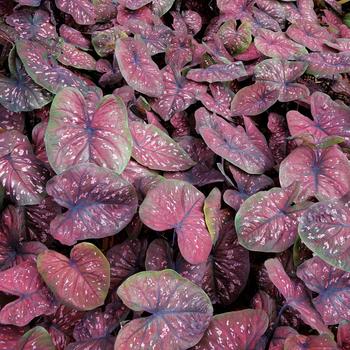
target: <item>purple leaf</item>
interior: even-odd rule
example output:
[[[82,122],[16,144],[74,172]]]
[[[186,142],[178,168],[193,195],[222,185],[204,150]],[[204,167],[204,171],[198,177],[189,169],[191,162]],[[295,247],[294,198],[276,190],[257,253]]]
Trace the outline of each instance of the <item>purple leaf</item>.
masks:
[[[251,174],[260,174],[272,167],[271,155],[265,140],[255,126],[247,124],[247,134],[241,126],[236,127],[228,123],[218,116],[209,114],[203,107],[195,112],[197,129],[210,149],[220,156],[241,169]],[[246,120],[247,123],[250,121]]]
[[[0,273],[0,291],[13,295],[18,296],[18,298],[4,306],[0,312],[0,323],[5,324],[10,324],[18,326],[25,326],[36,317],[43,315],[49,315],[55,311],[55,307],[53,299],[51,295],[47,289],[38,272],[34,262],[30,261],[26,261],[19,264]]]
[[[105,57],[109,55],[114,53],[116,40],[119,36],[121,29],[118,27],[114,27],[99,31],[96,31],[92,33],[91,42],[97,54],[101,57]]]
[[[201,96],[208,89],[203,85],[189,80],[184,77],[177,71],[168,66],[162,70],[162,72],[164,83],[164,93],[152,103],[152,109],[161,116],[163,120],[169,120],[174,114],[186,110],[191,105],[196,102],[196,98]]]
[[[131,10],[136,10],[146,5],[151,2],[153,1],[151,0],[121,0],[117,1],[123,6]]]
[[[233,98],[231,106],[231,110],[235,116],[239,115],[243,115],[252,116],[258,115],[264,112],[276,103],[279,97],[279,90],[275,87],[265,82],[256,82],[255,84],[245,87],[239,90],[237,94]]]
[[[71,15],[74,19],[76,23],[83,25],[90,25],[95,23],[96,19],[95,8],[91,2],[91,0],[81,0],[77,1],[73,0],[55,0],[55,3],[58,9],[66,13]]]
[[[20,339],[23,334],[24,334],[25,330],[24,328],[15,327],[15,326],[0,325],[0,349],[3,350],[11,350],[15,349],[19,339]]]
[[[314,350],[318,349],[331,350],[339,350],[335,342],[330,335],[321,335],[317,336],[313,335],[309,336],[299,335],[292,335],[287,338],[284,345],[284,350]]]
[[[240,19],[244,18],[248,14],[255,2],[255,0],[217,0],[217,5],[220,11],[226,14],[234,16],[234,19]]]
[[[23,133],[24,130],[25,120],[23,113],[18,113],[12,112],[7,109],[1,105],[0,106],[0,128],[6,131],[7,130],[16,130],[22,133]]]
[[[127,121],[127,112],[124,104],[120,98],[109,94],[99,101],[95,101],[84,97],[77,89],[71,88],[63,88],[55,97],[50,112],[50,116],[45,138],[45,144],[50,164],[56,173],[60,173],[73,165],[90,162],[113,170],[120,174],[125,168],[131,156],[132,141]]]
[[[56,349],[53,343],[50,335],[45,328],[41,327],[42,326],[38,326],[31,329],[22,336],[17,345],[16,350],[54,350]]]
[[[161,271],[168,268],[174,269],[175,265],[173,261],[173,251],[167,241],[163,239],[155,239],[149,244],[146,255],[145,260],[145,266],[147,271]]]
[[[277,327],[273,335],[273,337],[270,343],[269,350],[284,350],[284,346],[286,339],[290,336],[298,335],[298,332],[292,328],[288,326],[279,326],[281,327]]]
[[[305,323],[309,325],[320,333],[325,333],[330,334],[330,332],[324,324],[320,315],[313,307],[309,298],[307,291],[301,282],[292,280],[290,278],[286,273],[280,261],[276,258],[272,259],[265,260],[265,265],[269,278],[286,300],[287,305],[288,305],[295,309],[300,313],[300,317]]]
[[[267,59],[255,66],[254,74],[257,81],[264,81],[279,91],[279,95],[278,100],[281,102],[287,102],[306,98],[310,93],[306,86],[298,83],[293,83],[296,79],[303,75],[307,68],[307,64],[302,62],[293,62],[277,59]]]
[[[163,94],[164,88],[163,77],[157,65],[152,60],[149,54],[145,43],[141,39],[133,38],[126,38],[122,39],[118,39],[115,48],[115,55],[121,72],[128,85],[140,92],[151,97],[158,97]]]
[[[84,242],[74,246],[70,254],[70,259],[63,255],[53,250],[48,250],[40,254],[37,259],[38,270],[45,282],[57,298],[63,303],[79,310],[91,310],[103,304],[108,292],[110,284],[110,267],[108,261],[101,251],[93,244]]]
[[[350,52],[350,38],[338,38],[333,41],[335,42],[326,41],[325,44],[330,47],[338,51],[343,52]]]
[[[317,255],[330,264],[343,270],[350,272],[350,262],[349,247],[347,243],[350,236],[349,231],[350,218],[349,199],[345,197],[339,200],[337,199],[317,203],[311,206],[304,214],[301,219],[299,226],[299,234],[302,240],[308,248],[315,252]]]
[[[298,190],[295,186],[291,186],[285,189],[274,188],[268,191],[261,191],[247,199],[241,206],[235,218],[235,224],[240,244],[250,250],[268,252],[282,252],[293,244],[297,235],[298,220],[304,211],[303,208],[293,207],[292,204],[297,194]]]
[[[329,265],[317,256],[306,261],[301,265],[298,266],[297,275],[305,284],[309,289],[318,294],[312,301],[317,310],[320,314],[327,325],[337,324],[342,320],[350,318],[350,274]]]
[[[204,217],[202,210],[205,198],[203,194],[194,187],[188,183],[176,180],[165,180],[149,190],[140,208],[139,212],[141,220],[147,226],[156,231],[163,231],[171,229],[175,229],[177,235],[178,243],[181,253],[186,260],[192,264],[198,264],[206,261],[210,252],[212,244],[210,235],[206,228]]]
[[[306,55],[301,58],[308,64],[308,68],[307,72],[312,75],[317,76],[333,75],[341,73],[350,73],[350,53],[341,53],[325,52],[321,53],[317,52],[313,52]]]
[[[8,195],[19,205],[32,205],[39,204],[45,195],[45,183],[48,175],[47,171],[35,157],[28,139],[17,131],[14,130],[5,132],[0,135],[0,180]]]
[[[131,122],[129,126],[134,145],[132,151],[132,157],[140,164],[154,170],[171,171],[177,171],[186,170],[195,164],[195,163],[179,144],[178,144],[161,130],[155,126],[141,122]]]
[[[18,54],[21,59],[25,69],[34,82],[51,92],[56,94],[62,88],[69,86],[78,88],[82,90],[86,90],[87,86],[86,82],[69,70],[59,65],[52,56],[48,52],[45,47],[38,43],[33,41],[23,40],[16,41],[16,49]]]
[[[137,208],[137,195],[133,186],[114,172],[110,170],[99,167],[93,164],[82,164],[70,168],[61,174],[54,177],[47,183],[47,191],[54,199],[58,203],[62,206],[68,209],[68,211],[56,217],[50,224],[50,231],[51,235],[63,244],[72,245],[81,240],[92,238],[101,238],[113,235],[122,230],[132,220]]]
[[[285,33],[281,32],[274,32],[267,29],[260,29],[255,39],[255,45],[258,50],[266,56],[268,57],[284,59],[296,59],[301,56],[307,54],[307,51],[304,46],[296,43],[288,38]]]
[[[176,0],[153,0],[152,3],[152,9],[155,15],[161,17],[169,11],[173,5],[175,1]]]
[[[65,42],[71,44],[84,50],[89,50],[90,46],[90,40],[89,40],[79,31],[67,25],[63,24],[62,24],[59,29],[59,33],[62,38],[63,38]]]
[[[337,338],[337,342],[339,346],[342,350],[349,350],[350,346],[350,322],[348,321],[343,321],[338,325]]]
[[[186,77],[191,80],[198,82],[207,82],[211,83],[218,82],[223,82],[235,80],[239,78],[247,75],[244,66],[242,62],[235,62],[230,64],[214,64],[206,68],[191,69],[187,74]]]
[[[194,348],[194,350],[218,350],[231,349],[235,350],[242,349],[256,349],[262,336],[263,336],[268,326],[268,316],[263,310],[244,309],[246,310],[234,311],[220,314],[213,317],[205,334],[199,343]]]
[[[273,0],[256,0],[256,4],[259,8],[278,22],[278,23],[283,24],[286,18],[286,15],[284,7],[282,6],[280,2],[277,2]]]
[[[117,337],[115,348],[122,350],[131,348],[146,348],[163,349],[167,348],[177,350],[187,349],[196,344],[200,340],[209,324],[213,311],[209,298],[199,287],[171,270],[166,270],[159,272],[141,272],[130,277],[118,288],[118,295],[126,306],[136,311],[146,311],[152,315],[148,317],[132,320],[122,328]]]
[[[341,150],[338,146],[333,146],[326,148],[313,148],[309,146],[299,146],[294,150],[284,159],[280,165],[279,179],[282,187],[287,187],[295,182],[299,182],[300,188],[300,193],[297,200],[302,201],[314,196],[320,200],[339,198],[346,194],[350,189],[350,165],[345,154]]]

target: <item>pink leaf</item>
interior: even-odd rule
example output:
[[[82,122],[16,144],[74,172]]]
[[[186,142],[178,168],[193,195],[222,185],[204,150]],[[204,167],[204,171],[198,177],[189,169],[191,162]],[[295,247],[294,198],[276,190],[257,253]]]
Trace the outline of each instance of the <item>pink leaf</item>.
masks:
[[[81,0],[77,1],[71,0],[55,0],[55,5],[56,3],[57,8],[66,13],[70,14],[74,19],[76,23],[83,25],[90,25],[96,23],[96,18],[95,9],[90,0]]]

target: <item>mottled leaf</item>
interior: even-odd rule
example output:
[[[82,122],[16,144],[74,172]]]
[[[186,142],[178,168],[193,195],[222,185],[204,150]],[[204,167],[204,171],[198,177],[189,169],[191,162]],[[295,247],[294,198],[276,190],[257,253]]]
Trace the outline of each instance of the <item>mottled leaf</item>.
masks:
[[[23,113],[18,113],[12,112],[7,109],[0,104],[0,128],[4,130],[16,130],[23,133],[24,129],[25,120],[24,115]]]
[[[24,334],[19,341],[17,345],[16,350],[54,350],[56,349],[53,343],[50,335],[45,328],[41,327],[42,326],[38,326],[33,328]]]
[[[63,38],[65,42],[71,44],[84,50],[88,50],[90,47],[90,40],[87,39],[80,31],[69,26],[65,24],[62,24],[59,29],[59,33],[61,38]]]
[[[299,335],[292,335],[287,338],[284,345],[284,350],[314,350],[318,349],[327,350],[338,350],[337,345],[331,336],[325,335],[321,335],[317,336],[313,335],[309,336]]]
[[[95,9],[93,5],[90,0],[81,0],[77,1],[73,0],[55,0],[55,5],[56,3],[57,8],[66,13],[71,15],[74,19],[76,23],[83,25],[90,25],[96,23],[96,18]]]
[[[0,325],[0,349],[3,350],[11,350],[15,349],[18,342],[18,341],[25,332],[25,330],[26,329],[13,326],[4,325]]]
[[[350,53],[346,53],[320,52],[314,52],[306,55],[301,58],[308,64],[308,73],[317,77],[318,76],[332,75],[342,73],[350,73]]]

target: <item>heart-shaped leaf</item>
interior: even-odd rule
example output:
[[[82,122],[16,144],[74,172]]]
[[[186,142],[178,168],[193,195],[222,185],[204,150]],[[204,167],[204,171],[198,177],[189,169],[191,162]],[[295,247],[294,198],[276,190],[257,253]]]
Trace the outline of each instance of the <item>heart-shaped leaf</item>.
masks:
[[[274,86],[265,82],[259,81],[254,84],[240,89],[233,99],[231,105],[231,110],[233,115],[237,116],[241,115],[252,116],[258,115],[264,112],[276,103],[279,97],[279,90]]]
[[[246,16],[246,15],[254,4],[255,0],[217,0],[217,5],[220,11],[226,14],[233,15],[235,19],[240,19]]]
[[[281,102],[287,102],[306,98],[309,94],[308,88],[304,85],[293,82],[302,75],[303,75],[307,68],[307,64],[303,62],[294,62],[277,59],[268,59],[256,65],[254,73],[257,81],[265,81],[279,91],[279,95],[278,100]]]
[[[53,343],[50,335],[45,328],[41,327],[42,326],[38,326],[33,328],[24,334],[19,341],[17,345],[16,350],[55,350],[56,348]]]
[[[91,310],[103,304],[108,292],[110,284],[110,267],[108,261],[101,251],[93,244],[84,242],[74,246],[70,254],[70,259],[63,255],[53,250],[47,250],[38,256],[37,261],[38,271],[55,296],[63,303],[79,310]]]
[[[317,203],[311,206],[304,214],[301,218],[299,226],[299,233],[302,240],[308,248],[315,252],[320,257],[330,264],[346,271],[350,272],[350,257],[349,253],[350,249],[346,243],[350,236],[350,232],[349,228],[350,222],[350,212],[349,208],[350,204],[349,198],[345,197],[339,200],[337,199]]]
[[[235,224],[240,244],[250,250],[268,252],[281,252],[285,250],[293,244],[297,235],[298,220],[304,211],[304,207],[298,208],[294,208],[292,204],[297,195],[298,190],[295,186],[291,186],[285,189],[275,188],[268,191],[261,191],[248,198],[241,206],[235,218]]]
[[[132,156],[136,161],[150,169],[168,171],[181,171],[186,170],[195,164],[195,163],[179,144],[178,144],[161,130],[153,125],[148,125],[142,122],[130,122],[130,130],[134,145],[132,151]]]
[[[48,176],[48,172],[38,160],[34,156],[29,140],[25,136],[14,130],[5,132],[0,135],[0,180],[6,191],[14,201],[20,205],[32,205],[39,204],[45,195],[45,183]]]
[[[350,73],[350,54],[348,53],[318,52],[314,52],[303,56],[303,60],[308,64],[308,68],[307,72],[312,75],[317,76],[333,75],[343,73]]]
[[[0,291],[13,295],[18,296],[18,298],[4,306],[0,312],[0,322],[3,324],[10,324],[18,326],[25,326],[36,317],[43,315],[49,315],[55,311],[54,301],[52,297],[41,278],[33,261],[26,261],[19,264],[0,273]]]
[[[87,39],[80,31],[69,26],[64,24],[62,24],[59,29],[60,37],[62,37],[66,43],[68,43],[80,48],[84,50],[88,50],[90,47],[90,40]]]
[[[267,314],[262,310],[245,309],[245,310],[236,311],[215,315],[211,321],[208,328],[200,342],[193,348],[196,350],[219,350],[230,349],[234,350],[245,349],[256,349],[261,338],[267,329],[269,322]]]
[[[318,311],[327,325],[337,324],[344,319],[350,319],[350,273],[347,273],[328,264],[318,257],[314,257],[314,258],[307,260],[301,265],[298,266],[297,275],[305,284],[309,289],[318,294],[312,301]]]
[[[249,120],[245,120],[247,128],[247,132],[240,126],[236,127],[224,120],[218,116],[209,113],[203,107],[195,112],[197,132],[199,132],[206,143],[211,150],[234,165],[251,174],[260,174],[272,167],[272,157],[267,145],[266,141],[260,132]]]
[[[200,340],[209,324],[213,311],[209,298],[199,287],[182,277],[172,270],[165,270],[158,272],[141,272],[130,277],[119,287],[118,294],[125,305],[135,311],[146,311],[152,315],[148,317],[132,320],[123,327],[119,333],[115,345],[115,349],[122,350],[132,348],[144,348],[184,350],[193,346]],[[155,334],[153,331],[155,326],[159,330]]]
[[[143,223],[155,231],[163,231],[171,229],[175,229],[177,235],[178,243],[181,253],[188,262],[194,264],[198,264],[206,261],[210,252],[212,244],[210,235],[206,228],[204,217],[202,210],[205,196],[193,186],[185,182],[176,180],[165,180],[149,190],[139,210],[140,217]]]
[[[299,146],[286,157],[280,165],[279,179],[282,187],[287,187],[297,181],[300,186],[300,193],[297,199],[301,201],[314,196],[320,200],[339,198],[346,194],[350,189],[350,164],[346,156],[337,145],[322,149],[305,146]]]
[[[56,95],[51,108],[49,121],[45,136],[45,144],[50,164],[57,174],[76,164],[89,162],[111,169],[120,174],[125,168],[131,156],[132,141],[128,127],[127,112],[124,104],[120,98],[113,95],[106,96],[98,102],[88,98],[84,99],[84,97],[79,90],[72,88],[64,88]]]
[[[148,96],[155,97],[162,95],[164,88],[163,78],[161,72],[156,64],[152,60],[149,54],[145,43],[141,39],[133,38],[125,38],[117,40],[115,48],[115,55],[121,72],[128,85],[140,92]]]
[[[324,324],[320,314],[314,308],[310,300],[309,295],[303,284],[301,282],[292,280],[285,271],[280,261],[276,258],[272,259],[265,260],[265,265],[269,278],[286,300],[287,304],[298,311],[302,320],[313,328],[317,330],[320,334],[325,333],[330,334],[330,332]]]
[[[137,195],[132,185],[112,171],[92,164],[82,164],[71,168],[61,174],[54,177],[47,183],[47,191],[54,199],[58,203],[62,206],[68,209],[68,211],[56,217],[50,224],[50,232],[53,237],[59,240],[62,244],[73,245],[79,240],[91,238],[100,238],[112,235],[122,230],[131,220],[136,212],[137,204]]]
[[[321,335],[317,336],[313,335],[309,336],[299,335],[292,335],[286,339],[284,346],[284,350],[314,350],[318,349],[331,350],[337,350],[339,349],[336,343],[331,336],[325,335]]]
[[[96,23],[96,18],[95,9],[93,5],[90,0],[81,0],[77,1],[73,0],[55,0],[55,5],[56,3],[57,8],[66,13],[71,15],[74,19],[76,23],[83,25],[90,25]]]
[[[0,128],[4,130],[16,130],[22,133],[23,133],[24,129],[25,120],[24,115],[23,113],[18,113],[12,112],[7,109],[1,105],[0,106]]]

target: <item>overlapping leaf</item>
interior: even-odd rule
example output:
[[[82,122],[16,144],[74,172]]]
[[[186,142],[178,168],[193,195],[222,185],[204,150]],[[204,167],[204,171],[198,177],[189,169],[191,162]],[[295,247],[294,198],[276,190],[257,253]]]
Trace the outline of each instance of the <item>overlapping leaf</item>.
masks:
[[[41,327],[42,326],[38,326],[33,328],[24,334],[19,341],[17,345],[16,349],[21,350],[30,350],[34,349],[39,350],[55,350],[55,347],[51,339],[50,335],[45,328]]]
[[[66,13],[71,15],[74,19],[76,23],[83,25],[88,25],[96,23],[96,18],[95,9],[93,5],[90,0],[79,0],[78,2],[73,0],[55,0],[55,5],[56,3],[57,8]]]
[[[350,73],[350,54],[345,52],[346,53],[320,52],[314,52],[306,55],[301,58],[308,63],[308,68],[307,72],[315,76],[321,76],[332,75],[342,73]]]
[[[298,335],[294,335],[287,338],[283,348],[286,350],[302,350],[306,349],[308,350],[317,349],[338,350],[337,344],[332,338],[331,336],[323,335],[316,336],[314,335],[308,336]]]

